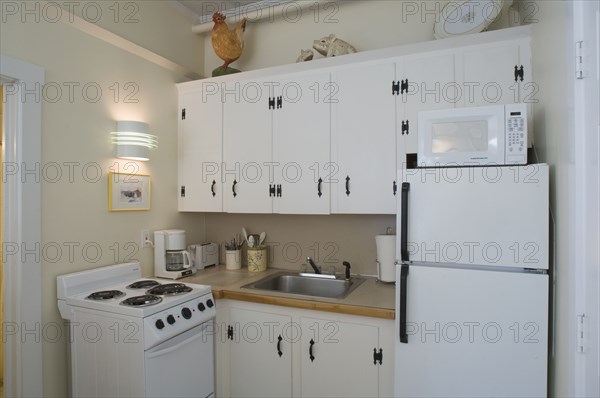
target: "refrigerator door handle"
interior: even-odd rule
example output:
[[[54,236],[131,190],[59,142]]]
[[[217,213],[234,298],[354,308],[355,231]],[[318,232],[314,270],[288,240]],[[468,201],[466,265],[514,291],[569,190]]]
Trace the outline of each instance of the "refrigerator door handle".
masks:
[[[410,187],[410,183],[404,182],[402,185],[402,194],[401,217],[401,240],[400,244],[401,248],[401,262],[405,263],[409,261],[409,257],[407,241],[408,225],[408,196]]]
[[[399,316],[399,337],[401,343],[408,343],[407,328],[406,329],[407,319],[407,282],[409,270],[409,264],[402,264],[400,272],[400,296],[399,309],[400,313]]]

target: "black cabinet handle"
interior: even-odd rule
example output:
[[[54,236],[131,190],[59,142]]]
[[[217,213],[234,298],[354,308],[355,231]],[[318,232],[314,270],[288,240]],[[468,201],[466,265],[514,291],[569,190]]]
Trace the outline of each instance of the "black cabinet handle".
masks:
[[[393,181],[393,195],[396,196],[397,192],[397,185],[396,181]]]
[[[216,195],[215,188],[216,182],[214,179],[211,185],[211,192],[213,197],[217,196]]]
[[[281,197],[282,195],[282,185],[280,184],[278,184],[276,190],[277,194],[276,195],[277,197]]]
[[[348,175],[346,178],[346,182],[345,186],[346,190],[346,195],[349,196],[350,194],[350,178]]]
[[[403,263],[409,261],[407,233],[408,231],[408,200],[410,185],[409,183],[402,183],[402,196],[401,219],[401,260]]]
[[[269,197],[274,197],[275,195],[275,191],[276,187],[273,183],[273,185],[269,184]]]
[[[283,354],[281,350],[281,345],[282,337],[280,334],[278,337],[277,347],[277,351],[280,358]]]
[[[319,177],[318,184],[318,197],[321,197],[322,195],[322,183],[324,181],[320,178]]]
[[[407,282],[409,270],[409,264],[401,264],[400,287],[400,300],[399,307],[400,311],[399,322],[399,338],[401,343],[408,343],[407,330],[406,331],[407,309]]]
[[[313,362],[315,358],[313,354],[313,347],[315,343],[313,339],[311,339],[309,343],[310,343],[309,350],[309,357],[311,361],[312,362]]]
[[[514,67],[514,74],[515,82],[519,82],[519,78],[521,82],[522,81],[524,80],[524,68],[522,64],[519,68],[516,64]]]
[[[237,181],[235,180],[233,181],[232,190],[233,196],[236,197],[237,195],[236,189]]]

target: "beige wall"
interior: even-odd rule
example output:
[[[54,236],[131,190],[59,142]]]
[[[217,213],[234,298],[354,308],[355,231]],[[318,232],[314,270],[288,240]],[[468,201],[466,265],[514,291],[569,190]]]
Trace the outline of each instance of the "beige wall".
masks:
[[[204,216],[178,214],[175,196],[177,189],[177,93],[174,82],[183,81],[181,77],[77,30],[68,24],[30,21],[23,23],[20,19],[8,17],[0,29],[0,47],[2,54],[42,66],[46,73],[46,90],[38,90],[42,104],[42,164],[38,167],[42,196],[42,240],[39,252],[42,263],[42,314],[44,326],[50,323],[62,324],[56,304],[56,275],[124,261],[129,256],[142,260],[144,275],[153,275],[153,253],[151,249],[139,249],[140,231],[178,227],[188,230],[188,240],[199,241],[204,239]],[[152,210],[145,212],[111,213],[107,211],[107,174],[116,162],[108,134],[115,129],[115,120],[145,120],[159,140],[159,148],[152,152],[150,162],[139,164],[139,171],[152,175]],[[44,340],[44,396],[67,396],[67,370],[65,337],[58,341]],[[170,13],[170,6],[164,5],[164,27],[188,24],[186,20]],[[166,41],[177,42],[177,38],[169,38],[170,30],[152,25],[144,25],[150,37],[160,30]],[[181,53],[177,58],[186,59],[188,48],[173,46],[171,50]],[[139,2],[142,11],[148,3],[157,8],[159,2]],[[96,103],[94,87],[100,87],[101,95]],[[126,94],[133,94],[134,104],[125,100]],[[69,177],[69,167],[66,163],[73,164],[73,177]],[[71,102],[68,85],[75,86]],[[87,83],[91,88],[85,97],[83,88]],[[202,41],[190,32],[191,41]],[[98,169],[102,175],[97,179]],[[69,246],[74,248],[71,256]]]
[[[441,10],[448,0],[431,1],[372,0],[368,1],[341,0],[343,1],[323,1],[319,7],[312,6],[297,14],[295,6],[289,6],[288,13],[263,11],[269,17],[253,23],[257,14],[250,11],[244,14],[250,19],[246,27],[244,53],[232,66],[244,71],[282,64],[294,63],[300,53],[300,49],[311,49],[313,41],[333,33],[338,37],[350,43],[360,51],[370,50],[424,41],[433,40],[433,28],[435,20],[435,10]],[[205,41],[205,75],[210,76],[213,69],[222,64],[221,60],[215,56],[212,46],[210,32],[204,35]],[[499,17],[488,29],[492,30],[508,26],[508,13],[505,8]],[[322,56],[315,52],[315,59]]]

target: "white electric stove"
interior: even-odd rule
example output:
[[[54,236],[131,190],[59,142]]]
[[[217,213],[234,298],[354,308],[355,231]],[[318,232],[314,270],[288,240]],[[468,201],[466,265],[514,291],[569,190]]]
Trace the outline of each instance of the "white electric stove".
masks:
[[[62,317],[69,321],[71,374],[71,392],[73,396],[211,397],[214,393],[214,319],[216,312],[210,286],[141,277],[141,267],[138,261],[93,269],[57,277],[58,306]]]

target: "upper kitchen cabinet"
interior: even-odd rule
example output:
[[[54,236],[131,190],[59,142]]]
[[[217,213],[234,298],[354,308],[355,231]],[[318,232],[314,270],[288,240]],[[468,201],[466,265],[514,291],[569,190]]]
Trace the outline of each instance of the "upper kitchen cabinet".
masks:
[[[277,102],[281,97],[282,107],[273,112],[273,157],[275,177],[274,181],[276,196],[273,200],[273,212],[284,214],[330,214],[330,175],[333,167],[330,161],[330,104],[335,93],[329,73],[315,73],[287,77],[280,80],[280,85],[275,88]]]
[[[273,115],[271,109],[273,94],[271,82],[264,80],[229,81],[223,94],[224,107],[223,128],[223,163],[221,172],[223,179],[224,188],[223,204],[225,212],[236,213],[272,213],[272,196],[269,190],[270,179],[268,166],[272,159],[272,121]]]
[[[179,211],[202,212],[219,212],[223,211],[222,202],[222,188],[220,171],[222,156],[222,117],[223,111],[220,96],[212,95],[201,89],[190,90],[180,86],[179,100],[178,159],[179,192],[178,207]]]
[[[394,214],[396,210],[395,190],[396,156],[396,121],[395,98],[392,94],[392,84],[395,79],[395,62],[387,62],[334,69],[332,73],[332,81],[337,90],[332,105],[332,129],[331,133],[332,151],[332,167],[330,172],[332,196],[332,213],[367,214]]]
[[[463,106],[474,106],[526,102],[530,102],[536,92],[531,79],[531,58],[530,41],[526,39],[520,39],[489,44],[491,45],[467,47],[457,52],[457,61],[460,73],[457,77],[463,90]]]
[[[396,73],[397,79],[394,84],[393,90],[397,98],[397,107],[396,130],[398,134],[398,168],[401,168],[405,158],[405,153],[416,153],[418,149],[418,113],[425,110],[446,109],[454,107],[461,97],[461,91],[455,80],[455,54],[451,51],[415,56],[408,56],[398,59]]]
[[[330,109],[329,102],[331,88],[328,73],[313,73],[290,76],[278,76],[268,80],[243,81],[229,84],[225,98],[223,130],[224,142],[224,160],[223,169],[225,185],[224,211],[235,213],[330,214],[330,192],[327,178],[330,156]]]

